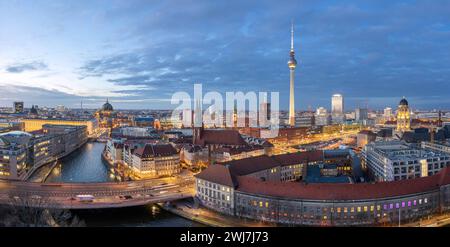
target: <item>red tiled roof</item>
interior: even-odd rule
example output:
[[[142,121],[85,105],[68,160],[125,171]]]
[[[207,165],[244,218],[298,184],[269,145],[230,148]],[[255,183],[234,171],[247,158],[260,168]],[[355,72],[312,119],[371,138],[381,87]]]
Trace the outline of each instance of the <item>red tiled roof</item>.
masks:
[[[211,165],[200,173],[195,175],[196,178],[202,179],[211,182],[227,186],[233,187],[237,186],[230,171],[228,166],[220,165]]]
[[[277,155],[273,156],[274,159],[278,161],[282,165],[292,165],[302,163],[304,162],[319,161],[323,160],[324,156],[324,154],[322,150],[318,150],[314,151],[302,152],[294,153]]]
[[[200,141],[199,139],[199,144],[204,145],[211,144],[232,145],[247,145],[247,144],[238,131],[234,130],[210,130],[206,129],[202,131],[202,135]]]
[[[266,155],[261,155],[263,156],[259,156],[242,159],[230,161],[229,162],[225,162],[222,164],[229,167],[232,175],[239,176],[251,174],[260,171],[273,168],[281,165],[277,160],[276,160]]]
[[[372,199],[392,197],[418,193],[434,190],[438,189],[441,184],[450,184],[450,168],[445,168],[439,173],[429,177],[389,182],[352,184],[308,184],[296,182],[280,182],[262,181],[256,178],[239,176],[241,177],[237,177],[238,187],[238,191],[255,194],[278,197],[297,199],[324,200],[351,200]]]
[[[172,145],[168,144],[146,144],[144,148],[139,148],[133,153],[140,157],[146,158],[151,157],[169,156],[177,154],[176,150]]]

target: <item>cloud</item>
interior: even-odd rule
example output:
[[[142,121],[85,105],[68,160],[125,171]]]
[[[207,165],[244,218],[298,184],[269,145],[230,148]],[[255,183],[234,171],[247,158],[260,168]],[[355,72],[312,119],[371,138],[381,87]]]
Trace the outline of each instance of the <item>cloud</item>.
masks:
[[[6,71],[10,73],[22,73],[28,71],[44,70],[48,69],[48,65],[41,61],[32,61],[34,62],[24,63],[20,63],[12,65],[10,65],[6,67]]]

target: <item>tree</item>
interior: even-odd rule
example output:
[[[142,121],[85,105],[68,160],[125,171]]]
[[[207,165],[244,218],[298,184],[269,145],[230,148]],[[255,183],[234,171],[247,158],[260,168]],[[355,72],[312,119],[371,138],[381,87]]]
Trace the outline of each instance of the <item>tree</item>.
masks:
[[[76,216],[72,215],[70,211],[66,209],[62,209],[58,208],[58,204],[50,200],[50,199],[34,195],[15,195],[10,197],[9,204],[0,208],[0,226],[25,227],[74,227],[85,226],[85,223]]]

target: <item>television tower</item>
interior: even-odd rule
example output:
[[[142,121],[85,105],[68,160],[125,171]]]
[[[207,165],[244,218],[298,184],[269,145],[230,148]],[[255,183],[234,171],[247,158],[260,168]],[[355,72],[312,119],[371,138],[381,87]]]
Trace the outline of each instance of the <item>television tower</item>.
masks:
[[[294,82],[295,70],[297,63],[296,58],[295,60],[294,43],[294,25],[292,21],[291,28],[291,41],[290,58],[288,62],[288,66],[290,70],[290,88],[289,109],[289,125],[292,127],[296,126],[295,125],[295,108],[294,87]]]

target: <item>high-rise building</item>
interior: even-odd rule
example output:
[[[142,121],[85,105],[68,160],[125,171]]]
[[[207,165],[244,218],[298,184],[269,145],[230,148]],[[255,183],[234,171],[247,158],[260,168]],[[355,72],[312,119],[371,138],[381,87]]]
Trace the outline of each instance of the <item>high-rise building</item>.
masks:
[[[296,126],[295,125],[295,109],[294,88],[294,84],[295,70],[297,63],[296,58],[295,60],[294,43],[294,27],[292,22],[291,29],[291,41],[290,58],[288,62],[288,66],[290,70],[290,89],[289,110],[289,125],[292,127]]]
[[[23,113],[24,107],[24,102],[20,101],[21,102],[14,102],[14,113]]]
[[[318,107],[315,114],[315,125],[318,126],[324,126],[329,125],[330,122],[329,115],[324,107]]]
[[[262,102],[260,105],[259,114],[264,114],[264,118],[262,115],[261,118],[258,114],[258,119],[260,120],[259,125],[261,127],[266,127],[270,125],[271,117],[271,104],[267,102]]]
[[[400,101],[397,112],[397,131],[403,132],[411,130],[410,129],[410,121],[411,119],[410,112],[408,104],[408,101],[403,97],[404,98]]]
[[[331,108],[332,122],[335,124],[339,124],[343,123],[345,119],[344,110],[344,100],[342,95],[340,94],[334,94],[331,99]]]
[[[392,108],[388,107],[387,106],[384,110],[383,117],[386,121],[388,121],[392,119],[393,115]]]
[[[355,121],[361,123],[368,119],[368,110],[365,108],[356,108],[355,111]]]

